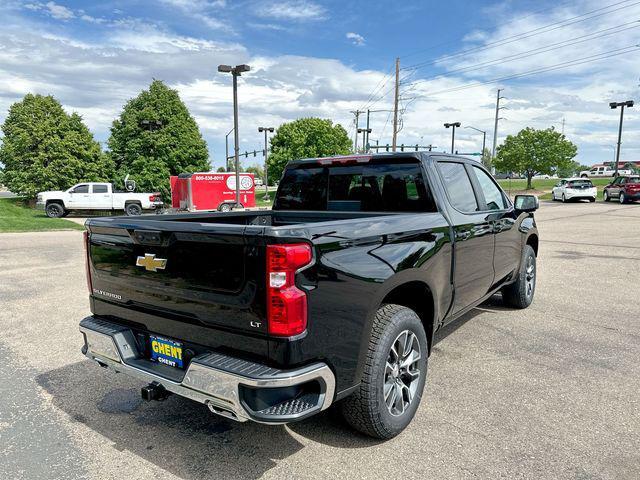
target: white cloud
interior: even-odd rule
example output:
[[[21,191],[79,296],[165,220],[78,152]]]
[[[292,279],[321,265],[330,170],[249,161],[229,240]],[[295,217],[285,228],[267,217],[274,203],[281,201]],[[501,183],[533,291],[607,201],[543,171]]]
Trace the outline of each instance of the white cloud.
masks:
[[[51,1],[45,4],[46,8],[48,9],[49,13],[53,18],[61,20],[67,20],[75,17],[75,16],[72,10],[62,5],[57,4]]]
[[[259,16],[284,20],[302,21],[309,20],[321,20],[326,18],[327,10],[319,4],[306,0],[277,0],[266,4],[258,3],[255,7],[255,14]]]
[[[352,42],[353,44],[359,46],[364,46],[365,44],[365,38],[361,35],[354,32],[349,32],[347,33],[346,34],[346,38],[353,41]]]

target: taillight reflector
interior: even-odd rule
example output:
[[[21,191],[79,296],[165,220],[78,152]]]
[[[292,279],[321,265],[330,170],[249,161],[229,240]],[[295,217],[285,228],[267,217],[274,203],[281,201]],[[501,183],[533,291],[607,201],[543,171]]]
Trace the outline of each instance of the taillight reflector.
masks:
[[[292,336],[297,335],[305,331],[307,324],[307,301],[305,292],[295,286],[295,272],[310,263],[312,259],[312,251],[310,245],[306,244],[267,245],[267,308],[268,332],[273,335],[282,336]]]
[[[90,294],[93,293],[91,276],[90,269],[90,240],[89,233],[86,229],[83,233],[83,238],[85,258],[85,268],[87,288],[88,288]]]

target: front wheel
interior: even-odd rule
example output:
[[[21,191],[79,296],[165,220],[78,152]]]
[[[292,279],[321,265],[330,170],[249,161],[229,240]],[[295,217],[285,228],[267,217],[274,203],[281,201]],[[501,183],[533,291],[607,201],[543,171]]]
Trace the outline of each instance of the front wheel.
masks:
[[[523,309],[528,307],[532,303],[535,291],[536,279],[536,256],[533,248],[529,245],[525,245],[520,268],[515,282],[507,286],[502,289],[502,294],[504,302],[508,305],[516,308]]]
[[[45,211],[46,215],[50,218],[60,218],[64,216],[65,214],[65,210],[63,206],[59,203],[50,203],[46,206]]]
[[[132,203],[127,205],[126,204],[125,211],[126,215],[130,216],[134,216],[141,215],[142,211],[142,207],[138,204]]]
[[[426,334],[420,319],[414,311],[406,307],[393,304],[382,305],[376,313],[369,342],[366,361],[358,389],[341,403],[341,411],[344,418],[354,429],[373,437],[383,439],[390,439],[404,430],[413,418],[419,405],[426,380],[428,348]]]
[[[588,175],[584,174],[580,176],[582,177],[580,178],[588,178]]]
[[[604,190],[603,193],[603,199],[605,202],[609,202],[610,201],[610,197],[607,190]]]

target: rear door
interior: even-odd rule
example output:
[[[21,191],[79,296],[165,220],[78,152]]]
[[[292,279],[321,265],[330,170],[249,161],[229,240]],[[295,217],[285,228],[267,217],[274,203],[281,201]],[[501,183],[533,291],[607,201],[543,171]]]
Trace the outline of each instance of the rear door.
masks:
[[[494,238],[491,213],[481,211],[481,201],[474,190],[470,175],[470,167],[454,159],[438,161],[438,169],[451,207],[450,214],[453,225],[455,238],[454,257],[454,295],[453,314],[460,312],[476,302],[488,293],[494,280]]]
[[[91,187],[90,196],[91,208],[104,210],[112,208],[112,199],[108,184],[92,184]]]

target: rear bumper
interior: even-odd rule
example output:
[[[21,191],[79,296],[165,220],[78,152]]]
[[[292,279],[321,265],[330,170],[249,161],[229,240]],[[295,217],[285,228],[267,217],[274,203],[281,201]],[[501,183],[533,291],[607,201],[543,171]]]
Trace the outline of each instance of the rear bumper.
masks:
[[[168,391],[207,405],[212,412],[241,422],[250,420],[262,423],[277,424],[301,420],[329,407],[333,401],[335,390],[335,378],[330,368],[325,363],[316,363],[292,370],[280,370],[256,363],[216,353],[204,353],[193,358],[185,372],[147,360],[139,353],[134,333],[128,328],[91,316],[80,322],[80,330],[84,338],[83,354],[101,365],[150,383],[155,382]]]
[[[636,191],[632,192],[625,192],[624,191],[626,200],[631,201],[635,201],[640,200],[640,192],[634,192]]]

